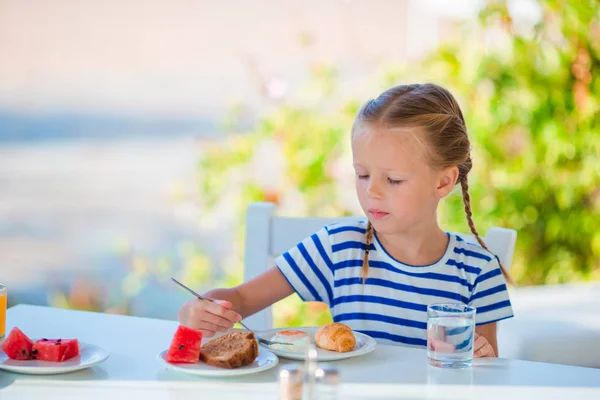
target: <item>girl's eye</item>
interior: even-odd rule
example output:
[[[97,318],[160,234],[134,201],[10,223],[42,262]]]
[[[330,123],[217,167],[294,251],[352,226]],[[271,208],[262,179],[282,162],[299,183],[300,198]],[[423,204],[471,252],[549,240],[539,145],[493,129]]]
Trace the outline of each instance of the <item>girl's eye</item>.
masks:
[[[389,178],[388,177],[388,182],[393,185],[398,185],[402,183],[403,182],[405,181],[401,180],[396,180]]]
[[[365,175],[357,174],[358,179],[368,179],[369,175]]]

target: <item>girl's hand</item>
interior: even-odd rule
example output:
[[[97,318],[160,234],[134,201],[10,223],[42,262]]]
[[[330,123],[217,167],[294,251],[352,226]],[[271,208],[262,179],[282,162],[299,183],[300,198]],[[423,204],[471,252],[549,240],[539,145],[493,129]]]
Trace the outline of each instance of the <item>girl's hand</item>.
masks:
[[[489,343],[485,337],[475,332],[474,353],[474,358],[492,357],[496,357],[494,350],[490,343]]]
[[[204,337],[213,337],[216,332],[225,332],[233,327],[234,323],[241,321],[242,317],[237,313],[231,310],[232,306],[230,302],[221,300],[217,300],[213,302],[204,301],[199,299],[191,299],[184,304],[179,311],[178,316],[180,324],[188,327],[202,331]]]
[[[438,351],[444,353],[451,353],[455,351],[455,346],[451,344],[439,340],[431,339],[430,339],[428,343],[429,349],[433,351]]]
[[[428,337],[427,344],[430,351],[437,351],[445,353],[451,353],[455,351],[455,346],[442,340],[436,339],[435,340],[434,335],[431,335],[429,331],[428,333]]]

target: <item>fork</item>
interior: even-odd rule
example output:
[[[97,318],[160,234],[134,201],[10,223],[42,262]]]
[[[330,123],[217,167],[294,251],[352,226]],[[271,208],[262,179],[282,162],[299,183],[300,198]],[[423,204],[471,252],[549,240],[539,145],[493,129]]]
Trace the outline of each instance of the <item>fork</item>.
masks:
[[[238,320],[238,322],[243,328],[252,333],[253,333],[260,343],[267,346],[270,346],[274,344],[289,345],[294,345],[291,343],[281,342],[277,342],[267,339],[260,337],[256,332],[249,328],[242,322]],[[199,299],[205,301],[213,303],[215,302],[215,300],[201,295],[172,277],[171,276],[171,280],[187,291],[195,296]]]

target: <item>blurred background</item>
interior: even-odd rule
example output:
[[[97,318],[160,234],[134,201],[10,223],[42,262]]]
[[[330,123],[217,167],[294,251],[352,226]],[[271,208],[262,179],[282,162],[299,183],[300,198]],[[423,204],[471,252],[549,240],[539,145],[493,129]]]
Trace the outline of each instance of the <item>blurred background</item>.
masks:
[[[192,1],[118,0],[0,0],[0,280],[9,286],[9,305],[27,303],[171,319],[188,296],[167,280],[174,275],[200,291],[242,282],[244,211],[251,201],[273,201],[282,215],[331,216],[359,214],[349,149],[349,132],[355,112],[363,102],[395,84],[432,81],[451,89],[461,104],[473,143],[475,167],[470,177],[475,221],[481,233],[494,224],[519,231],[512,273],[519,287],[600,280],[600,8],[596,0],[567,1],[317,0]],[[324,306],[291,298],[275,307],[277,326],[321,323],[330,317]],[[460,191],[444,200],[441,223],[449,231],[468,232]]]

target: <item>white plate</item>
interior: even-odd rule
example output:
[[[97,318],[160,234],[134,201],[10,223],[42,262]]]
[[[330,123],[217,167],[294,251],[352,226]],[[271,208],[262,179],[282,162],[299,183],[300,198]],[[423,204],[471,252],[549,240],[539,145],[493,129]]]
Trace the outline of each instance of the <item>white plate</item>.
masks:
[[[375,340],[369,336],[353,330],[356,340],[356,344],[354,350],[344,353],[324,350],[317,347],[317,361],[335,361],[360,356],[367,354],[374,350],[377,344]],[[280,357],[296,360],[306,360],[306,347],[302,350],[296,351],[282,350],[289,347],[283,345],[279,348],[274,348],[271,346],[264,346]],[[270,339],[280,331],[285,330],[301,330],[305,332],[314,340],[314,336],[319,327],[295,327],[293,328],[281,328],[258,332],[257,334],[266,339]]]
[[[276,366],[279,361],[278,357],[270,351],[259,347],[259,354],[252,364],[238,368],[230,369],[215,367],[208,365],[201,361],[193,364],[180,363],[174,364],[167,362],[165,358],[168,350],[164,350],[157,355],[157,358],[169,369],[189,374],[203,376],[210,376],[215,377],[220,376],[224,377],[231,376],[236,376],[256,373],[270,369]]]
[[[37,360],[11,360],[4,352],[0,350],[0,370],[24,374],[41,375],[60,374],[73,372],[94,366],[103,362],[109,357],[109,353],[97,346],[90,344],[79,342],[80,350],[80,355],[71,359],[61,362],[53,362]],[[31,339],[35,342],[36,339]]]

